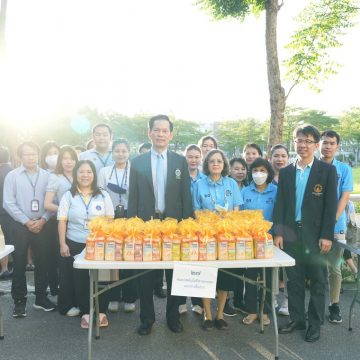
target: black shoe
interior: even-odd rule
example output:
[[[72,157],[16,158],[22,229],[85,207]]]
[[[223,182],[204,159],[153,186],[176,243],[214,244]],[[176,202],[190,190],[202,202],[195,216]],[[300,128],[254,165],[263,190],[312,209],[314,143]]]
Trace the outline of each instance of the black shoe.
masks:
[[[305,337],[305,341],[310,342],[316,342],[320,337],[320,329],[310,325],[307,330],[306,333]]]
[[[202,329],[206,331],[209,331],[213,329],[214,325],[213,326],[213,321],[211,320],[204,320],[202,324]]]
[[[183,326],[180,321],[176,321],[174,322],[168,322],[167,324],[170,330],[175,333],[181,333],[183,330]]]
[[[152,325],[150,325],[147,323],[141,322],[141,323],[137,330],[138,334],[143,336],[146,335],[150,334],[152,329]]]
[[[295,330],[305,330],[306,328],[305,324],[304,322],[300,322],[290,321],[290,322],[283,326],[279,327],[278,332],[281,334],[286,334],[291,333]]]
[[[342,323],[342,319],[339,307],[337,303],[335,303],[328,307],[329,311],[329,322],[334,323]]]
[[[156,288],[158,289],[154,289],[154,295],[159,298],[166,298],[167,296],[166,292],[165,290],[161,288]]]
[[[223,319],[215,319],[214,323],[215,327],[219,330],[225,330],[228,326],[227,322]]]
[[[22,318],[26,317],[26,301],[16,301],[14,305],[13,316],[15,318]]]
[[[225,316],[227,316],[232,317],[237,315],[237,313],[235,309],[231,306],[230,307],[229,300],[227,300],[225,304],[223,312]]]
[[[46,297],[39,297],[41,298],[36,298],[36,300],[33,306],[36,309],[40,309],[46,312],[48,312],[52,311],[56,309],[56,305],[52,302]]]
[[[3,272],[0,275],[0,280],[6,280],[10,279],[12,275],[12,271],[7,270]]]

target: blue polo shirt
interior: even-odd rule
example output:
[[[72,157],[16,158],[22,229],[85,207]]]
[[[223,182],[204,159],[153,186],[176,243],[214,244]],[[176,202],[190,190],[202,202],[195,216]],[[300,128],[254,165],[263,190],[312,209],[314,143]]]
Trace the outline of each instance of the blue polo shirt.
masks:
[[[194,179],[191,175],[190,177],[191,181],[191,186],[190,191],[191,189],[191,194],[193,194],[194,188],[195,183],[201,179],[205,178],[206,176],[207,175],[203,174],[199,169],[197,175]]]
[[[252,181],[250,185],[244,188],[241,192],[243,199],[244,203],[241,208],[243,210],[262,210],[263,214],[265,220],[272,221],[273,211],[274,206],[276,198],[277,190],[277,186],[272,183],[269,183],[263,192],[258,191],[254,182]]]
[[[337,189],[338,201],[341,197],[344,192],[353,192],[353,182],[352,171],[350,167],[346,164],[335,159],[334,158],[332,165],[336,168],[338,184],[337,182]],[[346,212],[344,210],[338,219],[336,223],[334,233],[337,234],[346,232],[347,224]]]
[[[203,209],[215,211],[215,205],[219,205],[226,208],[228,210],[233,210],[235,206],[241,206],[243,203],[242,197],[236,181],[228,177],[222,177],[216,182],[212,181],[210,177],[208,176],[197,181],[194,186],[192,197],[194,210],[199,210]]]

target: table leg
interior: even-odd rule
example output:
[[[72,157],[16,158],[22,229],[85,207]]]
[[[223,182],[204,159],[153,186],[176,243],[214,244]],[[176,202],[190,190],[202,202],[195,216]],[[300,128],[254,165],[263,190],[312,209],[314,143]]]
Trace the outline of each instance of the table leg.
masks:
[[[274,325],[275,339],[275,360],[279,360],[279,343],[278,328],[276,311],[275,307],[276,299],[275,297],[278,292],[278,273],[279,269],[278,267],[274,267],[273,269],[272,267],[272,279],[271,296],[272,312]]]
[[[350,307],[349,318],[349,331],[352,331],[352,327],[351,324],[352,320],[353,308],[356,301],[357,303],[357,299],[360,288],[360,266],[360,256],[358,253],[357,258],[358,262],[357,267],[358,270],[356,280],[356,291]]]
[[[263,277],[262,286],[263,284],[261,299],[259,313],[260,311],[260,332],[263,333],[264,333],[264,321],[263,323],[264,308],[266,293],[266,269],[264,268],[262,268],[262,279]]]
[[[0,340],[3,340],[4,339],[4,335],[3,320],[3,314],[1,304],[0,306]]]
[[[95,270],[89,270],[90,276],[90,309],[89,320],[88,339],[88,360],[92,360],[92,329],[93,325],[94,307],[94,276]]]
[[[96,273],[94,277],[95,291],[96,296],[95,297],[95,306],[96,324],[96,334],[95,338],[98,339],[100,339],[100,324],[99,311],[99,307],[98,282],[98,270],[96,270]]]

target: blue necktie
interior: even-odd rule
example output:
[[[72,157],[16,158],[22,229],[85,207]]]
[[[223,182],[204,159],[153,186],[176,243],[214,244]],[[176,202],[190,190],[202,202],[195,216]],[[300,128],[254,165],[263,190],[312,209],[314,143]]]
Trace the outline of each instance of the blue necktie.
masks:
[[[157,157],[156,178],[157,201],[157,208],[160,212],[164,212],[165,208],[165,181],[164,170],[164,166],[163,162],[164,160],[162,155],[158,154]]]

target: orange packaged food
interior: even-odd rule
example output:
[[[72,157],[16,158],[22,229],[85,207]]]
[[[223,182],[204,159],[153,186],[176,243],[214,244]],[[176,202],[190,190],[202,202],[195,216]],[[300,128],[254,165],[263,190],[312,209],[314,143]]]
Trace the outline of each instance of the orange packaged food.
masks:
[[[145,222],[143,230],[144,234],[143,249],[143,261],[160,261],[161,257],[161,224],[160,220],[152,220]]]
[[[181,261],[189,261],[190,259],[190,238],[182,238],[181,241]]]
[[[206,254],[206,260],[209,261],[213,261],[217,259],[217,242],[215,237],[211,237],[207,239],[206,248],[207,253]]]
[[[86,250],[85,259],[88,260],[95,260],[95,238],[91,235],[87,237],[86,244]]]
[[[160,227],[162,236],[162,260],[165,261],[180,260],[180,244],[177,232],[178,223],[176,219],[171,218],[167,218],[162,222]],[[176,241],[177,245],[174,245]],[[173,240],[177,239],[177,241]]]
[[[245,239],[245,259],[253,259],[254,257],[254,249],[253,240],[252,238],[249,238]]]
[[[175,236],[172,240],[172,260],[175,261],[180,261],[181,259],[181,240],[179,236]]]
[[[136,239],[135,238],[134,245],[134,261],[138,261],[139,262],[143,261],[143,243],[142,239],[138,239],[140,238]]]
[[[205,239],[201,238],[199,238],[199,261],[206,261],[207,259],[207,243]]]
[[[221,260],[228,260],[228,238],[221,235],[219,235],[217,239],[218,249],[218,259]]]
[[[122,261],[123,259],[123,239],[121,238],[114,238],[115,246],[115,255],[114,260],[117,261]]]
[[[247,259],[246,254],[246,243],[251,244],[252,244],[252,238],[250,237],[236,237],[236,260],[243,260]],[[247,246],[251,246],[253,245],[249,245]]]
[[[236,258],[236,254],[235,239],[236,238],[232,237],[228,239],[228,260],[235,260]]]
[[[111,237],[109,237],[106,239],[105,246],[105,256],[104,256],[106,261],[114,261],[115,259],[115,239]]]
[[[173,260],[172,247],[173,244],[172,239],[168,238],[170,237],[164,237],[162,241],[162,260],[165,261],[171,261]]]
[[[135,241],[134,239],[130,237],[126,237],[124,240],[124,244],[123,257],[124,261],[134,261],[135,255]]]
[[[256,237],[258,238],[254,238],[254,248],[255,258],[260,259],[264,259],[265,257],[265,240],[264,238],[260,238]]]
[[[199,244],[198,237],[194,237],[190,240],[189,255],[189,260],[192,261],[198,261],[199,259]]]
[[[105,238],[103,237],[96,237],[95,240],[95,251],[94,260],[97,261],[102,261],[104,260],[105,252]]]

